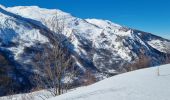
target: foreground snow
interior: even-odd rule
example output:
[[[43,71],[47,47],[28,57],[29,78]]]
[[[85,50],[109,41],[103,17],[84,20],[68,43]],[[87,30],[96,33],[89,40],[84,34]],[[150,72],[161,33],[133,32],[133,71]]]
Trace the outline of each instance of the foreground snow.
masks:
[[[22,94],[12,95],[8,96],[0,97],[0,100],[44,100],[50,98],[54,97],[53,96],[49,91],[45,90],[40,90],[42,91],[37,91],[35,92]]]
[[[168,65],[166,65],[160,66],[160,76],[157,75],[157,69],[156,67],[152,68],[144,69],[132,72],[127,73],[120,75],[114,76],[92,85],[91,86],[78,88],[78,89],[69,93],[50,99],[51,100],[170,100],[170,64]]]
[[[71,92],[69,92],[60,96],[51,99],[52,96],[48,91],[42,90],[44,91],[39,91],[27,94],[20,94],[12,96],[1,97],[0,100],[24,100],[22,99],[31,100],[43,100],[48,98],[51,98],[48,100],[113,100],[111,99],[118,100],[169,100],[170,96],[170,64],[168,65],[164,65],[159,67],[160,69],[160,76],[157,75],[157,67],[149,68],[123,74],[111,77],[95,84],[85,87],[81,87],[76,89]]]

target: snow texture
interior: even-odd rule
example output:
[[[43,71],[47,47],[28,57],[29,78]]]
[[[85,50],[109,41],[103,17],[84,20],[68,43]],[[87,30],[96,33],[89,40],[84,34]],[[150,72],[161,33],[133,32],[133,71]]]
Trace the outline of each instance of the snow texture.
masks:
[[[157,69],[158,67],[156,67],[145,69],[135,71],[119,75],[109,78],[94,84],[86,87],[82,87],[78,88],[74,91],[70,92],[54,98],[48,100],[169,100],[170,96],[170,86],[169,88],[170,80],[170,65],[164,65],[159,67],[160,68],[160,76],[157,75]]]
[[[170,80],[170,64],[166,64],[168,65],[164,65],[145,69],[135,71],[126,73],[111,77],[99,82],[89,86],[80,87],[75,89],[69,90],[71,91],[67,93],[56,97],[53,97],[48,91],[44,90],[30,93],[26,94],[20,94],[11,96],[1,97],[0,100],[23,100],[24,97],[30,100],[41,100],[45,99],[54,100],[114,100],[163,100],[169,100],[170,96],[170,86],[169,88]],[[158,71],[158,67],[160,71],[160,75],[159,77],[157,73]]]

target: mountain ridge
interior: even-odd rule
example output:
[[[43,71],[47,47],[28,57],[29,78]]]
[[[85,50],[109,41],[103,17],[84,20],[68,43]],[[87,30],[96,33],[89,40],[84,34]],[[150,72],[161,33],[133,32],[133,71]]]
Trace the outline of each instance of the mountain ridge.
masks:
[[[162,40],[170,42],[166,39],[164,39],[159,37],[155,35],[150,34],[148,33],[136,30],[134,30],[130,28],[123,27],[117,24],[111,23],[113,22],[108,21],[93,19],[81,19],[74,17],[73,18],[70,14],[60,11],[62,10],[57,10],[53,9],[49,10],[44,8],[40,8],[37,6],[20,6],[18,7],[13,7],[7,8],[7,10],[14,13],[25,17],[28,18],[37,20],[41,22],[51,30],[55,32],[55,30],[49,25],[53,22],[52,21],[58,20],[54,18],[57,17],[61,19],[65,17],[66,17],[66,20],[68,19],[68,22],[66,21],[66,24],[71,24],[71,25],[67,26],[66,32],[63,33],[66,33],[71,34],[70,30],[71,31],[74,31],[78,33],[80,31],[82,35],[86,35],[82,38],[80,39],[86,38],[85,40],[88,38],[86,37],[90,38],[86,41],[90,42],[92,40],[94,46],[96,41],[93,40],[97,39],[95,38],[99,36],[98,33],[102,33],[102,32],[106,31],[106,34],[111,33],[116,35],[119,37],[120,35],[120,38],[124,36],[126,37],[126,35],[131,38],[132,37],[133,39],[132,35],[141,33],[144,34],[144,33],[149,35],[150,36],[152,35],[152,37],[161,39]],[[81,47],[78,47],[78,44],[74,43],[75,42],[74,40],[73,42],[74,48],[76,49],[80,49],[83,51],[75,51],[78,52],[84,52]],[[73,35],[77,38],[80,37],[80,34],[75,34]],[[78,23],[82,23],[80,26],[79,24],[77,28],[76,25],[72,25],[74,24],[76,24],[76,21],[78,25]],[[92,28],[87,28],[90,26],[87,24],[90,23]],[[76,42],[83,42],[79,39],[78,41],[77,39]],[[84,34],[84,33],[88,33],[89,30],[90,34]],[[162,50],[158,50],[157,48],[155,48],[159,51],[163,52]],[[32,13],[32,16],[30,16],[30,13]],[[137,37],[134,38],[138,38],[139,34],[138,36],[136,35]],[[72,22],[70,23],[70,20],[74,22]],[[96,46],[98,45],[101,46],[98,43]],[[42,16],[43,14],[44,16],[43,18]],[[99,26],[96,28],[94,27]],[[96,34],[97,32],[97,35],[93,35]],[[123,53],[122,51],[120,54]],[[34,9],[34,11],[31,10]],[[52,12],[53,15],[51,15]],[[150,45],[151,47],[153,46],[151,45]],[[124,60],[126,58],[125,56]],[[26,13],[24,12],[27,11]],[[48,16],[49,18],[46,17]],[[114,38],[113,35],[112,37]],[[144,41],[139,41],[142,42]],[[142,43],[145,44],[147,43]],[[48,14],[49,12],[50,14]],[[38,16],[39,14],[40,16]],[[86,23],[87,21],[88,23]],[[111,39],[110,41],[112,41]],[[57,16],[56,15],[57,13]],[[45,20],[46,19],[48,20]],[[96,22],[98,23],[95,23]],[[69,28],[70,27],[72,28]],[[81,29],[82,28],[84,29]],[[85,32],[84,31],[85,29]],[[93,32],[90,32],[91,31]],[[136,32],[133,32],[134,31]],[[145,37],[146,39],[146,36]],[[76,48],[77,47],[79,48]]]
[[[134,30],[130,28],[126,28],[108,21],[93,19],[87,19],[83,20],[75,17],[72,17],[70,14],[62,12],[63,11],[57,10],[53,10],[55,9],[50,10],[43,8],[43,9],[36,6],[30,6],[23,7],[25,6],[18,6],[20,7],[15,7],[5,8],[9,11],[14,13],[15,10],[15,14],[22,15],[27,18],[34,19],[39,21],[46,25],[50,30],[52,29],[49,28],[51,28],[50,25],[47,25],[45,24],[50,24],[50,22],[43,22],[44,19],[45,21],[45,17],[43,20],[43,17],[41,16],[36,16],[39,15],[44,15],[49,17],[49,19],[47,18],[46,17],[47,21],[54,21],[58,19],[53,19],[51,18],[55,17],[55,14],[59,14],[58,15],[57,17],[61,18],[66,15],[66,16],[70,17],[71,20],[73,20],[73,22],[81,23],[81,22],[84,24],[82,24],[77,27],[69,29],[65,32],[66,33],[72,34],[68,32],[67,31],[80,31],[80,32],[85,30],[86,31],[82,33],[93,31],[93,35],[92,34],[85,34],[84,38],[85,37],[86,38],[88,37],[91,41],[91,39],[95,40],[96,39],[92,37],[97,37],[98,35],[95,36],[94,33],[97,32],[97,33],[101,33],[105,31],[105,30],[107,31],[106,34],[111,33],[114,35],[114,34],[121,37],[120,38],[127,35],[128,36],[131,38],[133,34],[139,34],[141,32],[143,34],[149,34],[151,37],[151,34],[144,32],[136,30]],[[81,29],[82,27],[84,28],[89,27],[87,23],[84,22],[86,22],[86,21],[91,24],[94,25],[93,29],[89,28],[85,29]],[[152,35],[152,37],[162,39],[169,42],[167,39],[164,39],[159,37],[155,35]],[[50,16],[49,14],[48,15],[44,13],[48,13],[50,12],[50,15],[52,11],[53,15]],[[30,13],[34,14],[36,13],[38,14],[34,16],[34,15],[30,17]],[[95,28],[96,26],[100,27],[98,25],[101,23],[100,28],[100,29],[98,29]],[[80,35],[78,34],[74,34],[75,37],[80,37]],[[75,43],[73,43],[76,48],[77,44]],[[26,10],[28,12],[24,13],[22,13]],[[70,24],[69,22],[65,22],[68,24]],[[69,26],[67,27],[71,27],[73,26]],[[80,28],[81,30],[77,29]],[[53,31],[55,32],[55,30],[52,30]],[[34,9],[34,11],[31,10]],[[40,13],[37,12],[40,11]],[[40,19],[37,18],[40,17]],[[77,41],[80,42],[80,40]],[[159,51],[163,52],[160,50],[159,50]],[[94,22],[96,21],[97,23]],[[144,41],[139,41],[142,42]],[[70,23],[72,24],[72,22]],[[93,36],[89,36],[91,35]],[[136,36],[135,38],[137,38]],[[78,52],[80,52],[79,50]],[[75,20],[77,21],[74,21]],[[86,25],[87,24],[87,27]],[[134,31],[136,32],[133,32]],[[95,42],[94,43],[95,45]]]

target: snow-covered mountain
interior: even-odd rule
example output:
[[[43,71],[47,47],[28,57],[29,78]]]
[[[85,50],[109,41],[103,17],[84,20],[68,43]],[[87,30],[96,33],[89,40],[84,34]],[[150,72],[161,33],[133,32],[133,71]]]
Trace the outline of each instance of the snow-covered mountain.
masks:
[[[144,32],[124,27],[106,20],[92,19],[81,19],[73,16],[67,13],[63,12],[59,10],[52,9],[52,10],[41,8],[34,6],[29,7],[23,6],[25,7],[21,6],[19,7],[14,7],[6,8],[8,12],[9,11],[16,14],[21,16],[39,21],[53,31],[58,28],[52,24],[57,21],[55,20],[60,20],[64,19],[65,27],[65,35],[68,36],[72,34],[71,39],[72,37],[74,41],[71,43],[75,46],[73,48],[76,53],[77,64],[84,70],[89,66],[93,67],[98,70],[103,72],[110,73],[115,71],[116,67],[121,67],[123,63],[125,63],[133,61],[139,57],[140,51],[144,51],[146,56],[150,56],[153,60],[151,65],[156,65],[161,63],[160,60],[162,60],[162,53],[170,53],[170,41],[154,35]]]
[[[144,69],[131,72],[115,76],[112,77],[104,80],[102,81],[86,87],[82,87],[78,88],[74,91],[58,96],[48,100],[169,100],[170,96],[170,86],[169,88],[170,80],[170,65],[164,65],[159,67],[160,69],[160,76],[157,75],[157,67]]]
[[[68,13],[66,13],[60,10],[40,8],[36,6],[26,6],[8,7],[0,6],[0,53],[8,60],[15,70],[14,72],[10,73],[14,76],[17,81],[24,85],[26,85],[28,82],[23,83],[23,79],[28,81],[28,73],[31,72],[34,66],[31,63],[36,51],[42,48],[42,44],[50,44],[50,39],[49,35],[54,32],[57,32],[57,25],[54,24],[58,22],[64,22],[64,28],[63,35],[71,40],[71,44],[66,44],[72,54],[77,65],[83,74],[89,68],[97,78],[104,78],[118,73],[122,71],[127,64],[135,63],[136,60],[141,59],[141,57],[150,59],[148,66],[164,64],[170,53],[170,40],[164,39],[158,36],[156,36],[150,33],[140,31],[122,26],[106,20],[92,19],[83,19],[75,17]]]

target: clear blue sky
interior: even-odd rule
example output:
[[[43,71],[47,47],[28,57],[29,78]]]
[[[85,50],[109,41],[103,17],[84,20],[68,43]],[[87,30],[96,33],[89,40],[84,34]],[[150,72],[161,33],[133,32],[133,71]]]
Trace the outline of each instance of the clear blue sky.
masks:
[[[25,5],[29,6],[30,5],[36,5],[45,8],[56,8],[70,13],[75,16],[82,18],[95,18],[111,20],[112,21],[119,24],[133,28],[139,29],[147,32],[151,32],[153,33],[164,37],[170,39],[170,0],[0,0],[0,4],[7,6],[12,6]]]

